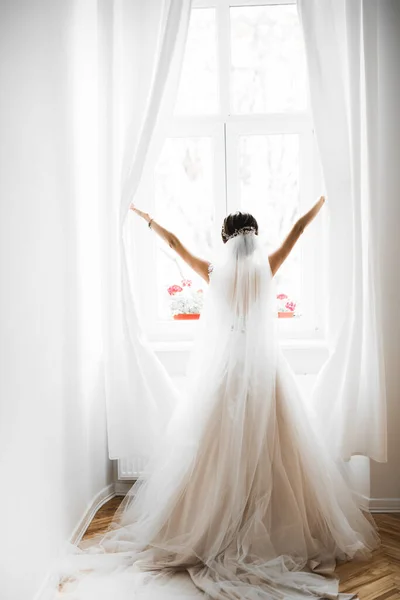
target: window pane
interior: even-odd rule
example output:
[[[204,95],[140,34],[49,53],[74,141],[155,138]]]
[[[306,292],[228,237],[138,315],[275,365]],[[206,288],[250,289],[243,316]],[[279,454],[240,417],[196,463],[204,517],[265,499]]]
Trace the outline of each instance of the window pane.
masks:
[[[304,109],[306,105],[306,78],[304,50],[296,6],[280,5],[236,7],[230,8],[231,28],[231,88],[233,113],[252,113],[279,112]]]
[[[193,9],[191,15],[187,44],[185,51],[182,74],[175,109],[175,115],[192,115],[216,113],[218,109],[217,59],[216,36],[216,20],[215,9]]]
[[[186,247],[198,255],[207,259],[211,254],[213,241],[212,236],[214,217],[213,152],[213,139],[208,137],[194,137],[192,138],[170,138],[166,140],[162,153],[155,170],[155,186],[156,214],[162,224],[177,234]],[[171,298],[167,290],[171,285],[181,285],[182,278],[192,280],[192,290],[205,289],[205,282],[198,276],[161,240],[157,239],[158,243],[157,256],[157,282],[158,318],[171,318],[170,302]]]
[[[238,152],[239,164],[239,178],[240,200],[242,209],[253,214],[257,219],[259,226],[259,235],[271,251],[275,250],[281,244],[299,215],[299,136],[295,134],[277,134],[273,135],[256,135],[240,136]],[[301,303],[301,254],[300,247],[296,247],[276,275],[277,285],[277,294],[284,293],[297,304]]]

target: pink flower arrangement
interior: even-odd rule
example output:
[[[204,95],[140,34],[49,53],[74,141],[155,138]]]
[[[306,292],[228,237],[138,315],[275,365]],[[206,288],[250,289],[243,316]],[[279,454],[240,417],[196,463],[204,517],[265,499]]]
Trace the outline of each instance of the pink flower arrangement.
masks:
[[[184,291],[183,290],[183,288],[181,286],[177,285],[173,285],[169,287],[167,291],[171,296],[176,294],[176,293]]]
[[[296,303],[291,301],[289,301],[285,304],[285,308],[287,308],[289,312],[294,312],[296,307]]]
[[[282,293],[276,296],[277,300],[277,309],[279,313],[294,313],[296,308],[296,302],[292,301],[286,294]]]
[[[200,314],[203,304],[203,289],[199,289],[195,291],[192,287],[192,281],[188,279],[182,279],[181,285],[174,284],[167,288],[167,290],[170,296],[170,308],[173,316],[192,314],[196,315]]]

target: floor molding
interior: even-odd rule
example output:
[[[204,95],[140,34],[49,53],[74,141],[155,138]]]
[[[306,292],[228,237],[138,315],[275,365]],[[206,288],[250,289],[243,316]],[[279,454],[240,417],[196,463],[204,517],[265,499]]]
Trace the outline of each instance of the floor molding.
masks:
[[[373,513],[400,513],[400,498],[370,498],[369,503],[370,511]]]
[[[356,498],[357,502],[361,509],[368,511],[372,513],[400,513],[400,498],[370,498],[364,495],[356,494]]]
[[[80,542],[85,532],[96,513],[105,503],[115,496],[115,484],[111,483],[103,488],[93,499],[79,523],[73,532],[69,540],[71,544],[76,545]]]
[[[125,496],[135,482],[137,480],[131,480],[129,481],[116,481],[114,486],[115,496]]]

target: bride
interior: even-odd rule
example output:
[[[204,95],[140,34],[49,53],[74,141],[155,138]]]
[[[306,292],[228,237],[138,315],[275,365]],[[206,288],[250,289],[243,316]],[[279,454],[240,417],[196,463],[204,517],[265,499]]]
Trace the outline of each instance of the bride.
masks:
[[[82,600],[145,598],[149,600],[201,598],[224,600],[265,600],[345,597],[338,593],[338,582],[332,575],[336,561],[367,557],[380,543],[374,522],[359,509],[351,492],[321,439],[312,415],[304,403],[291,370],[279,348],[276,332],[274,276],[307,226],[316,216],[325,202],[322,196],[314,207],[297,221],[280,248],[268,256],[259,241],[257,220],[251,215],[238,212],[225,217],[221,234],[224,243],[212,263],[192,255],[174,235],[132,204],[131,209],[171,246],[193,270],[210,283],[188,369],[188,383],[184,395],[144,472],[123,500],[107,532],[75,547],[65,561],[60,572],[64,577],[61,596]]]

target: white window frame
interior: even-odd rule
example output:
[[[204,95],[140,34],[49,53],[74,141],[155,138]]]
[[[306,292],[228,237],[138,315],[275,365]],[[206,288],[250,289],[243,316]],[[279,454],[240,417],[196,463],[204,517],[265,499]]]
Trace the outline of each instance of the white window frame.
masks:
[[[216,202],[214,206],[214,230],[213,234],[216,240],[220,237],[221,224],[226,213],[226,188],[225,163],[224,123],[218,118],[186,118],[175,119],[166,130],[166,138],[184,138],[207,137],[213,139],[214,151],[213,171],[214,187],[214,198],[224,198],[223,202]],[[145,328],[150,340],[155,341],[189,341],[193,339],[197,326],[196,322],[154,319],[154,315],[158,313],[155,281],[157,280],[157,242],[153,233],[150,237],[143,229],[140,241],[144,251],[149,257],[150,264],[154,265],[154,269],[151,274],[144,261],[140,261],[139,270],[141,281],[143,281],[146,289],[153,290],[142,302],[142,312]],[[154,214],[155,208],[155,186],[153,177],[146,176],[145,181],[140,193],[148,198],[149,212]]]
[[[299,209],[301,214],[308,210],[315,195],[316,179],[318,171],[317,158],[312,129],[308,115],[290,113],[288,116],[270,114],[266,117],[229,117],[226,128],[227,168],[227,192],[228,201],[227,212],[234,212],[240,209],[239,187],[237,179],[238,168],[237,151],[240,136],[283,134],[295,134],[299,135],[300,151],[300,173],[301,181],[299,199]],[[302,317],[288,320],[279,318],[279,328],[281,337],[288,339],[320,339],[322,335],[322,318],[316,285],[316,275],[321,268],[320,254],[314,251],[321,243],[322,233],[321,224],[314,223],[300,242],[303,268],[301,273],[302,281],[302,299],[303,311]]]
[[[312,126],[312,120],[309,110],[298,112],[232,115],[230,109],[230,6],[296,5],[296,0],[194,0],[193,9],[216,8],[217,51],[219,74],[219,112],[214,115],[174,117],[166,133],[166,138],[193,137],[211,137],[214,141],[214,198],[224,200],[215,204],[215,236],[220,238],[220,225],[225,215],[239,209],[238,187],[234,182],[237,165],[236,147],[240,135],[297,133],[300,137],[301,149],[307,151],[299,153],[303,163],[300,169],[301,182],[300,191],[300,211],[306,211],[321,190],[320,172]],[[301,241],[304,267],[302,271],[303,306],[307,307],[303,316],[297,319],[279,319],[280,337],[289,342],[309,344],[323,340],[325,336],[323,313],[320,306],[324,304],[324,299],[316,288],[316,273],[321,274],[325,260],[324,253],[324,222],[316,221]],[[198,323],[155,319],[157,313],[156,282],[157,275],[149,270],[142,260],[138,268],[147,290],[153,290],[142,302],[144,325],[149,338],[153,343],[174,342],[183,345],[192,340]],[[140,237],[140,242],[152,265],[156,265],[156,243],[153,236],[145,231]],[[155,201],[154,178],[147,174],[140,189],[146,194],[149,211],[154,214]]]

